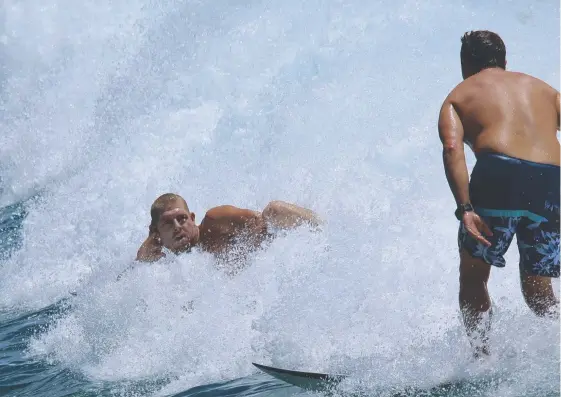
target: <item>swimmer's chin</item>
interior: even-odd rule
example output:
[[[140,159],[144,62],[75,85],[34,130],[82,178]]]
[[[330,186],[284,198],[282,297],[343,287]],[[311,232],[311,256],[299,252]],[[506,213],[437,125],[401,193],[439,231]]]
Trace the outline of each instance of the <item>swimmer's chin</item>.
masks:
[[[171,247],[168,247],[169,250],[176,254],[179,254],[191,252],[192,248],[193,248],[193,244],[191,244],[187,238],[183,239],[182,239],[176,243]]]

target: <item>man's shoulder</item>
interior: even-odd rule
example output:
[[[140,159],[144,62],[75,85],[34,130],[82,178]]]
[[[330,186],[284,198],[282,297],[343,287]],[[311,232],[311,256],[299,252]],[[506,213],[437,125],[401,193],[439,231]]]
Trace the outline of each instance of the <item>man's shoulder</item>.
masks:
[[[551,99],[556,100],[559,91],[551,85],[545,81],[535,76],[521,72],[512,71],[508,73],[510,73],[511,81],[517,87],[527,87],[528,90],[541,95],[545,95]]]
[[[444,104],[448,104],[453,103],[458,101],[464,91],[469,88],[469,86],[473,83],[468,79],[460,81],[456,86],[452,88],[444,100]]]
[[[440,117],[444,116],[451,107],[455,108],[458,102],[459,95],[458,94],[458,89],[459,83],[457,86],[452,89],[444,99],[441,104],[439,112],[440,112]]]
[[[258,217],[260,214],[259,212],[247,209],[241,208],[231,205],[222,205],[211,208],[207,211],[205,215],[206,219],[215,221],[226,220],[234,221],[238,220],[243,221],[252,218]]]
[[[540,84],[547,85],[543,80],[537,77],[530,74],[518,71],[503,71],[504,75],[508,77],[507,81],[511,83],[514,82],[516,85],[521,84],[529,84],[527,83],[542,85]]]
[[[525,79],[539,81],[543,81],[537,77],[527,73],[519,71],[511,70],[507,70],[503,72],[504,74],[508,76],[519,79]]]
[[[489,87],[489,84],[496,85],[496,81],[493,77],[481,73],[477,73],[461,81],[452,89],[444,100],[444,104],[451,104],[455,106],[460,106],[466,99],[473,98],[474,95],[479,95]]]

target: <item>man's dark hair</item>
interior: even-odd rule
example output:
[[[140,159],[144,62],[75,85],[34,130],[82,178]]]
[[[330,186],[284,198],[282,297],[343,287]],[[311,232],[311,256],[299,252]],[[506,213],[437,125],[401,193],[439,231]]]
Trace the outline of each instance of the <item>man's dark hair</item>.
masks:
[[[475,68],[479,70],[492,67],[499,67],[505,70],[506,64],[506,50],[504,42],[499,35],[493,32],[484,30],[466,32],[461,39],[462,44],[461,49],[461,55],[462,59],[467,60]]]

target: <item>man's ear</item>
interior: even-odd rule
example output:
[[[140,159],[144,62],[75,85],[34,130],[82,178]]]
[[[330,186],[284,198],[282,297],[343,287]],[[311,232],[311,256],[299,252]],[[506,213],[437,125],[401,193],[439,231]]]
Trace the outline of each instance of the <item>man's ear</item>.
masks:
[[[156,244],[161,245],[161,237],[159,232],[156,227],[149,226],[149,235]]]
[[[195,220],[195,213],[193,212],[191,212],[190,215],[192,221],[194,222]]]

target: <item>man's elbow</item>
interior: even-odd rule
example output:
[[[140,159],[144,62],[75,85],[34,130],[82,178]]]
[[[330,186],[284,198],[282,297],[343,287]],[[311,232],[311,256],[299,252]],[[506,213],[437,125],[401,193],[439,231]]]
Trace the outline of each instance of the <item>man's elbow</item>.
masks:
[[[142,247],[138,250],[137,255],[135,260],[138,262],[146,262],[146,263],[158,261],[160,259],[166,255],[161,252],[150,252],[145,249],[145,248]]]
[[[445,142],[443,145],[442,152],[444,157],[450,157],[461,156],[465,153],[464,152],[463,142],[457,143],[459,142]]]
[[[137,257],[136,255],[135,261],[140,262],[150,262],[150,258],[143,252],[139,250],[139,252],[137,252]]]
[[[447,143],[443,144],[442,156],[445,166],[449,166],[455,163],[464,159],[464,152],[463,143],[459,144],[455,142]]]
[[[453,153],[459,151],[463,151],[463,142],[459,142],[455,140],[449,140],[451,141],[447,141],[443,142],[443,152],[447,153],[448,152]]]

